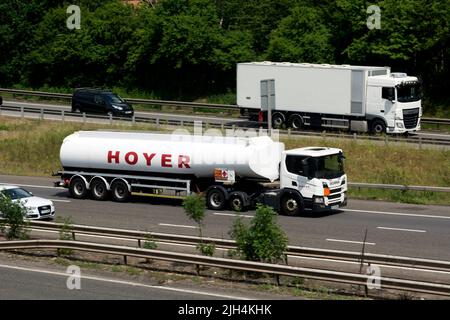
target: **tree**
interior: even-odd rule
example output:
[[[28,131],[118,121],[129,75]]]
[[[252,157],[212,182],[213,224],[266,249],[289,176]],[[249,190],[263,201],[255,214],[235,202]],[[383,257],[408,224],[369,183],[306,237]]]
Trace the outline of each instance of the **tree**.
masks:
[[[285,253],[287,248],[288,240],[286,235],[282,229],[278,226],[275,220],[276,214],[271,207],[258,205],[256,211],[255,217],[251,221],[250,226],[246,226],[240,218],[235,221],[230,232],[231,237],[236,241],[237,247],[237,252],[243,259],[247,260],[274,263],[281,261],[285,261]]]
[[[0,225],[0,229],[3,233],[7,229],[6,233],[6,237],[8,240],[21,239],[28,239],[28,233],[25,229],[27,225],[25,218],[27,211],[26,207],[20,202],[14,201],[10,198],[1,194],[0,195],[0,212],[3,219],[6,219]]]
[[[203,231],[202,233],[203,225],[203,221],[205,216],[206,204],[205,200],[203,196],[196,194],[188,196],[184,199],[183,204],[184,209],[189,219],[193,220],[197,223],[199,232],[200,242],[197,246],[197,249],[204,255],[213,256],[215,249],[214,243],[205,244],[203,241]]]

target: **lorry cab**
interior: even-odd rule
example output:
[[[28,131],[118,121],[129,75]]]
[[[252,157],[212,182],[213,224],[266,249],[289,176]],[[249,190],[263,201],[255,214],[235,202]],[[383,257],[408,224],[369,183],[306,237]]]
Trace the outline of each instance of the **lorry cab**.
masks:
[[[297,207],[302,207],[312,209],[316,211],[335,209],[346,205],[347,199],[347,178],[344,169],[344,156],[341,149],[322,147],[308,147],[289,150],[283,152],[280,168],[280,189],[283,190],[280,201],[281,208],[287,214],[295,216]],[[294,203],[300,201],[303,203]]]
[[[413,77],[403,73],[389,73],[385,75],[370,76],[368,79],[367,100],[367,114],[372,117],[372,131],[376,133],[403,133],[414,132],[420,130],[420,119],[422,115],[421,98],[421,85],[417,77]]]

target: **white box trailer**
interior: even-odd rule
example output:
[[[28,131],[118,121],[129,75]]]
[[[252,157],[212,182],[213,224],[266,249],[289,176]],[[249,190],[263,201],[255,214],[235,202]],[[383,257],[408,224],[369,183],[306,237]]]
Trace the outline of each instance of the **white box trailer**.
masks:
[[[259,120],[266,118],[267,110],[271,110],[273,127],[280,128],[284,126],[299,129],[304,126],[321,127],[332,127],[365,132],[369,130],[376,132],[400,133],[419,130],[420,126],[421,105],[420,96],[420,85],[416,77],[409,77],[405,74],[391,73],[390,67],[381,67],[294,63],[253,62],[251,63],[238,63],[237,68],[237,103],[241,110],[241,114],[255,118],[259,116]]]

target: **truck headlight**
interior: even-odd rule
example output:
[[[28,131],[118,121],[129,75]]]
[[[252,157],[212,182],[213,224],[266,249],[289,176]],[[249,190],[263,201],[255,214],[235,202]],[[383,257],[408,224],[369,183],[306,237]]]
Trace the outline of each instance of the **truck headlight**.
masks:
[[[321,204],[325,203],[324,202],[324,198],[322,197],[314,197],[314,203]]]
[[[396,122],[396,127],[399,128],[404,128],[404,126],[402,122]]]

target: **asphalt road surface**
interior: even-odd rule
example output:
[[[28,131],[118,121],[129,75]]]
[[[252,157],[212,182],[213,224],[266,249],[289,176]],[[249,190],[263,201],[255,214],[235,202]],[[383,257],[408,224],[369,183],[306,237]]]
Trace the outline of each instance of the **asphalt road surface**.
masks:
[[[450,260],[450,206],[427,206],[374,201],[350,200],[348,207],[342,210],[320,215],[308,213],[298,217],[278,216],[278,222],[288,235],[290,245],[294,245],[341,250],[361,251],[365,230],[367,229],[366,252],[443,260]],[[56,207],[56,215],[65,217],[71,216],[75,223],[97,226],[142,230],[166,233],[192,235],[198,234],[195,223],[187,218],[179,201],[151,198],[137,197],[128,203],[117,203],[110,201],[78,200],[70,198],[67,189],[53,187],[53,182],[59,178],[48,178],[0,176],[0,183],[21,185],[36,195],[54,200]],[[205,236],[220,238],[229,238],[228,232],[237,216],[233,211],[207,211],[204,232]],[[240,214],[247,220],[254,216],[254,210]]]

